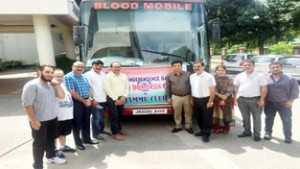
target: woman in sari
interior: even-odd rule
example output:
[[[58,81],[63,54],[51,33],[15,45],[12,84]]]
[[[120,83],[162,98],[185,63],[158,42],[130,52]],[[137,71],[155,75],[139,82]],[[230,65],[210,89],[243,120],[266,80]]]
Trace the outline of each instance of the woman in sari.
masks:
[[[217,65],[215,69],[215,78],[217,86],[216,87],[216,95],[214,101],[213,123],[213,124],[212,128],[214,133],[228,133],[230,129],[230,125],[233,126],[235,121],[233,109],[234,105],[233,100],[233,90],[234,92],[233,80],[227,75],[226,74],[226,67],[223,65]]]

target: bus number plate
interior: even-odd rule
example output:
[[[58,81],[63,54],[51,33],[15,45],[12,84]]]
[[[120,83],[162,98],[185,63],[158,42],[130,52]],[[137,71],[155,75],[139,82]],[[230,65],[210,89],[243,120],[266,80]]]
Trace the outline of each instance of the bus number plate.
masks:
[[[156,114],[167,114],[167,109],[136,109],[134,110],[133,111],[133,115],[141,115]]]

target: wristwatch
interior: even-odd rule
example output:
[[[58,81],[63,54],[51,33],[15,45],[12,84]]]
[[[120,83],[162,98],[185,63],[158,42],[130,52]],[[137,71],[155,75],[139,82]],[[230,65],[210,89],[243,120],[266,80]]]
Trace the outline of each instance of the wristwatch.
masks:
[[[89,100],[93,101],[94,99],[93,98],[89,98]]]
[[[212,105],[215,104],[213,102],[209,102],[211,106]]]

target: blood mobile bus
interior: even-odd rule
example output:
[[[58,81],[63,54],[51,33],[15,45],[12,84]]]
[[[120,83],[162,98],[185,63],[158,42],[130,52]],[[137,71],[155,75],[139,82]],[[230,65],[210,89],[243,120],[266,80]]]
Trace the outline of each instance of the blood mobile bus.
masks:
[[[116,61],[122,63],[122,72],[127,74],[129,82],[129,94],[126,101],[124,115],[154,115],[173,114],[171,105],[167,105],[166,89],[166,84],[165,77],[172,71],[171,62],[175,60],[182,60],[184,69],[192,71],[192,63],[197,60],[203,61],[207,67],[210,67],[209,46],[207,32],[207,25],[204,4],[204,0],[83,0],[80,5],[80,26],[74,27],[74,39],[75,43],[80,45],[80,51],[82,60],[86,62],[86,66],[90,67],[93,60],[101,59],[104,63],[105,70],[109,71],[111,62]]]

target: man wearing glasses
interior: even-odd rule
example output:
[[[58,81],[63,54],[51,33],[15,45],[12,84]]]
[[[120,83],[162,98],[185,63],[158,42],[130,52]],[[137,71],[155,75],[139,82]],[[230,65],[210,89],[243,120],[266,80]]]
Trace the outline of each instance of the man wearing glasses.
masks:
[[[91,141],[90,132],[90,128],[91,106],[91,96],[92,94],[90,85],[88,79],[85,75],[82,74],[84,70],[84,66],[85,66],[82,62],[78,61],[77,61],[73,63],[72,70],[70,73],[66,74],[64,78],[66,87],[69,91],[71,93],[74,105],[74,109],[73,112],[74,116],[73,127],[73,134],[76,146],[77,149],[81,150],[85,150],[85,145],[84,147],[83,143],[88,144],[97,144],[100,142],[92,140]],[[80,132],[82,136],[81,138],[80,136]]]

